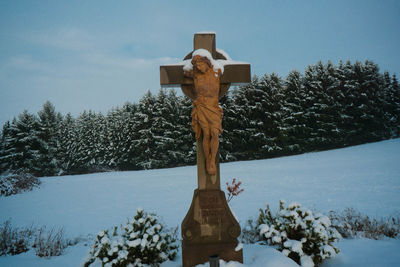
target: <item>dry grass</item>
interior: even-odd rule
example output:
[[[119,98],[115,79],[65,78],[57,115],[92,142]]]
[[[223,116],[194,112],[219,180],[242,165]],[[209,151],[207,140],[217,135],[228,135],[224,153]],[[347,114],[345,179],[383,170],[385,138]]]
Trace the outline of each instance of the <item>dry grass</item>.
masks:
[[[33,227],[23,228],[22,229],[18,228],[14,228],[11,226],[11,222],[9,219],[0,226],[0,256],[8,254],[13,255],[19,254],[28,251],[30,246],[30,242],[35,231]]]
[[[329,216],[331,220],[333,225],[344,238],[365,237],[371,239],[379,239],[383,237],[396,238],[400,237],[400,217],[392,217],[376,219],[362,214],[354,209],[350,208],[346,208],[342,213],[335,212],[331,212]]]
[[[48,230],[47,232],[44,226],[37,231],[33,246],[32,246],[35,250],[36,256],[48,258],[52,256],[60,256],[68,245],[68,241],[64,237],[64,232],[63,227],[56,231],[53,229]]]
[[[16,255],[27,251],[32,248],[34,249],[37,256],[48,258],[54,256],[61,256],[66,247],[75,245],[82,240],[78,238],[71,240],[64,237],[64,232],[63,228],[56,230],[53,228],[47,231],[45,227],[35,228],[32,226],[25,228],[16,228],[11,225],[11,221],[8,220],[0,226],[0,256],[7,255]]]

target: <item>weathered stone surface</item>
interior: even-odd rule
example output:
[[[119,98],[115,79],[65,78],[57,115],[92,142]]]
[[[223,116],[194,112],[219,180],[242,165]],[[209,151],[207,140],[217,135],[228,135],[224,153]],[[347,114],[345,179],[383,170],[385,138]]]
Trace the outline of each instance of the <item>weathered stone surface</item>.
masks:
[[[220,178],[219,159],[218,154],[215,162],[216,166],[216,174],[214,175],[210,175],[206,170],[206,164],[205,157],[203,149],[202,138],[197,139],[197,171],[198,185],[198,189],[202,190],[209,189],[213,189],[220,190]]]
[[[184,76],[183,69],[183,64],[181,65],[170,65],[160,66],[160,85],[163,87],[178,87],[184,85],[190,85],[193,89],[193,80],[188,78]],[[233,63],[235,64],[224,65],[224,72],[221,76],[220,80],[221,84],[227,84],[239,85],[245,83],[251,82],[250,74],[251,72],[249,64]]]
[[[181,226],[183,242],[182,240],[183,267],[194,266],[208,261],[209,256],[217,255],[222,259],[229,261],[236,260],[234,261],[243,262],[242,250],[236,251],[235,249],[238,244],[237,238],[240,234],[240,226],[232,214],[227,204],[224,192],[220,190],[200,190],[195,190],[191,206]]]

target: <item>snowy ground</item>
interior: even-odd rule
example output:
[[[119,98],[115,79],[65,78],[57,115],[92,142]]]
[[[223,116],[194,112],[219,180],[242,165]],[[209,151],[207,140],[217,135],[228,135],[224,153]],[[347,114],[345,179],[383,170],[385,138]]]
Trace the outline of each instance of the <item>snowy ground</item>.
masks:
[[[263,208],[267,201],[273,209],[277,207],[279,199],[284,199],[288,202],[296,201],[307,207],[326,213],[332,210],[341,211],[347,207],[352,207],[367,215],[375,217],[400,216],[400,166],[398,156],[400,149],[400,139],[335,150],[267,160],[227,163],[221,165],[221,186],[235,177],[242,180],[245,191],[229,203],[242,225],[248,218],[257,216],[258,208]],[[169,227],[175,227],[180,224],[190,205],[193,192],[196,186],[196,166],[178,168],[129,172],[118,172],[84,175],[42,178],[41,188],[23,194],[7,197],[0,197],[0,223],[10,218],[14,226],[41,225],[58,228],[63,225],[68,237],[86,236],[115,225],[125,223],[126,219],[134,215],[137,207],[141,207],[148,211],[157,213]],[[364,239],[342,240],[338,245],[342,252],[337,258],[326,262],[324,266],[394,266],[400,262],[400,240],[385,240],[375,241]],[[0,257],[0,266],[79,266],[87,254],[88,248],[81,244],[68,248],[65,255],[47,260],[37,258],[32,251],[16,256]],[[255,245],[244,246],[245,266],[296,266],[291,261],[272,249]],[[180,258],[173,262],[164,263],[165,267],[180,266]]]

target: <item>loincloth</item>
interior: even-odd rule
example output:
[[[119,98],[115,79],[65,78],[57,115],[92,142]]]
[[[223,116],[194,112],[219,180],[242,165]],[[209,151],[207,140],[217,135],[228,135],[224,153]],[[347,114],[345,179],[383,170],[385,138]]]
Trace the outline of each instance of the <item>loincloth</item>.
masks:
[[[197,140],[200,136],[202,129],[217,129],[222,134],[222,118],[223,112],[221,107],[217,106],[213,106],[202,103],[195,99],[193,103],[194,106],[192,110],[192,128],[195,134]]]

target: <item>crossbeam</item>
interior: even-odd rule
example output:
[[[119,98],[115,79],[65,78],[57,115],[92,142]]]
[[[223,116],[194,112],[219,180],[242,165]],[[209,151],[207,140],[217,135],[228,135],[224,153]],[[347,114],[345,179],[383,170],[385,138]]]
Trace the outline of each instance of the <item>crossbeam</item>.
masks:
[[[183,64],[181,65],[168,65],[160,66],[160,83],[162,87],[175,87],[183,85],[189,85],[193,84],[193,79],[184,76],[183,71]],[[250,64],[230,64],[228,65],[224,65],[224,72],[219,81],[223,84],[229,84],[238,85],[250,82]]]
[[[244,63],[240,63],[229,60],[222,54],[217,51],[215,47],[215,33],[199,33],[194,35],[194,50],[185,56],[184,60],[190,60],[194,51],[201,48],[208,50],[214,59],[221,59],[226,61],[223,74],[220,79],[220,84],[231,85],[239,85],[249,83],[251,82],[251,75],[250,64]],[[194,80],[184,76],[183,71],[183,62],[182,64],[166,65],[160,66],[160,83],[161,87],[176,87],[184,85],[192,85]]]

